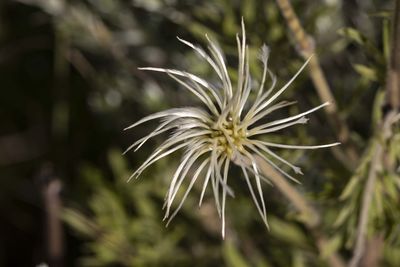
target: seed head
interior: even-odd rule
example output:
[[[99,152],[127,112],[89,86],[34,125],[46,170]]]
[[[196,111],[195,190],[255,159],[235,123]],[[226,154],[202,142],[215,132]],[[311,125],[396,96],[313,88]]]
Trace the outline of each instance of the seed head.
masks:
[[[187,41],[178,38],[179,41],[193,49],[201,58],[207,62],[215,72],[221,82],[221,86],[217,87],[202,78],[188,72],[179,70],[147,67],[139,69],[165,73],[198,98],[202,103],[202,107],[195,107],[173,108],[147,116],[125,129],[131,129],[141,124],[152,120],[159,119],[160,123],[151,133],[132,144],[126,151],[133,149],[137,150],[149,139],[165,132],[172,132],[171,136],[164,141],[129,178],[137,177],[147,168],[160,159],[179,150],[184,150],[184,154],[173,176],[165,198],[165,206],[166,210],[164,219],[168,219],[167,225],[181,208],[187,196],[196,182],[202,180],[202,188],[199,205],[201,205],[206,189],[211,185],[217,211],[222,220],[222,236],[225,236],[225,217],[226,195],[235,196],[228,183],[230,165],[235,164],[240,167],[255,205],[265,224],[268,228],[267,216],[261,180],[268,182],[268,179],[261,174],[254,156],[256,155],[262,158],[287,178],[297,182],[295,178],[281,169],[275,162],[279,162],[288,166],[297,174],[302,174],[301,169],[273,152],[270,148],[294,149],[314,149],[338,145],[339,143],[311,146],[300,146],[275,143],[259,140],[259,136],[278,131],[297,124],[305,124],[308,120],[305,116],[329,104],[324,103],[314,108],[296,115],[267,122],[261,121],[274,111],[294,104],[295,102],[283,101],[276,103],[277,99],[292,83],[305,67],[310,59],[308,59],[292,78],[282,87],[275,91],[276,78],[268,68],[269,49],[265,44],[261,47],[259,57],[263,66],[263,72],[260,86],[254,88],[249,71],[249,54],[246,42],[245,28],[242,20],[242,35],[240,39],[237,34],[238,58],[238,80],[236,85],[232,84],[226,67],[224,55],[216,42],[211,40],[206,34],[208,42],[208,53],[201,48]],[[177,208],[171,214],[171,208],[181,185],[186,179],[189,184]],[[270,80],[270,88],[265,88],[266,79]],[[249,97],[254,93],[254,101]]]

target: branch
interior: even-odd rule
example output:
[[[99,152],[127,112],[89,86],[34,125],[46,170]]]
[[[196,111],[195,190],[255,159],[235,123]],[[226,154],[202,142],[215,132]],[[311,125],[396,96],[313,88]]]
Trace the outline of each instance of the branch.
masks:
[[[348,159],[343,160],[343,155],[337,156],[339,151],[333,149],[334,155],[348,166],[350,162],[353,168],[354,167],[359,158],[355,147],[350,143],[349,136],[350,136],[348,127],[346,123],[339,114],[336,102],[320,65],[317,55],[314,55],[309,63],[309,70],[312,81],[319,97],[322,102],[330,102],[331,104],[324,109],[328,116],[329,123],[336,132],[337,137],[345,146],[346,158]],[[289,0],[276,0],[277,3],[285,20],[295,39],[300,54],[305,60],[315,53],[315,44],[313,38],[306,34],[296,14],[293,9]]]
[[[375,138],[377,139],[373,151],[373,157],[371,161],[367,180],[363,194],[360,214],[357,229],[357,233],[356,242],[353,253],[353,256],[350,261],[349,267],[357,267],[361,259],[364,255],[365,248],[366,242],[366,235],[368,223],[368,215],[370,210],[372,199],[374,192],[378,169],[382,165],[382,161],[385,151],[383,146],[387,140],[391,138],[393,134],[391,128],[394,123],[398,121],[400,115],[394,111],[390,111],[385,117],[379,128],[377,129],[378,133]]]
[[[356,244],[354,250],[352,259],[350,260],[349,267],[357,267],[359,262],[364,254],[366,234],[368,222],[368,214],[371,206],[374,189],[377,176],[377,170],[381,160],[383,151],[382,146],[379,142],[375,146],[373,159],[372,159],[367,181],[364,191],[362,201],[362,207],[360,213],[360,218],[358,223],[357,232]]]
[[[258,165],[263,173],[273,184],[277,188],[285,195],[301,214],[302,219],[307,227],[312,233],[316,241],[318,249],[320,252],[324,250],[328,242],[326,237],[319,231],[319,227],[321,222],[319,213],[315,210],[297,190],[278,172],[264,160],[260,156],[255,156]],[[328,258],[328,262],[331,267],[343,267],[345,266],[344,262],[338,254],[332,253]]]
[[[400,106],[400,0],[397,0],[395,4],[393,19],[393,23],[391,41],[391,50],[388,65],[387,79],[386,83],[387,101],[393,110],[399,110]]]

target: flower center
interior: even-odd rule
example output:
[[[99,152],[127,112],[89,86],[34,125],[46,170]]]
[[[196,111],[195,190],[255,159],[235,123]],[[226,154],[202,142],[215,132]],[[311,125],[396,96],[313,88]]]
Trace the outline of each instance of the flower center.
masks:
[[[219,152],[224,153],[230,158],[233,156],[233,153],[236,149],[240,152],[244,151],[243,144],[246,139],[247,133],[247,129],[241,128],[239,123],[233,121],[231,117],[228,117],[225,121],[218,125],[213,128],[213,133],[211,134],[211,138],[216,141],[217,149]]]

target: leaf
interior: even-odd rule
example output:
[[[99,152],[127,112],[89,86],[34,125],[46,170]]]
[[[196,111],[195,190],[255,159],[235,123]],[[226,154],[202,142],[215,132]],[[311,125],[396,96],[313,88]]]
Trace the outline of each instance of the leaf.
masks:
[[[338,216],[337,217],[337,218],[333,224],[336,228],[337,227],[343,224],[343,223],[353,211],[354,210],[353,205],[349,204],[347,206],[343,207],[340,211]]]
[[[305,267],[305,257],[302,251],[298,250],[295,250],[293,253],[293,257],[292,266],[295,267]]]
[[[94,237],[98,231],[98,229],[96,225],[90,220],[85,216],[79,212],[73,209],[69,208],[65,208],[63,211],[62,216],[63,220],[67,223],[71,225],[74,229],[75,230],[81,234],[91,237]]]
[[[348,198],[354,191],[354,190],[359,183],[360,179],[356,176],[357,177],[352,177],[348,183],[345,187],[342,193],[339,197],[339,200],[344,200]]]
[[[307,237],[304,234],[295,224],[289,223],[279,219],[273,216],[270,216],[269,221],[270,226],[271,230],[271,235],[273,235],[280,239],[285,241],[291,244],[297,245],[302,247],[306,247],[308,243]]]
[[[353,66],[357,73],[358,73],[364,78],[371,81],[377,81],[379,80],[378,77],[376,70],[370,67],[368,67],[364,65],[358,64],[354,64]]]
[[[380,181],[378,181],[375,183],[374,194],[374,201],[376,212],[376,214],[371,214],[371,216],[377,216],[379,220],[383,215],[383,190],[382,185]]]
[[[342,244],[342,237],[341,235],[337,235],[335,236],[329,240],[328,241],[323,248],[321,252],[321,256],[323,259],[327,259],[330,256],[340,248]]]
[[[366,37],[362,35],[359,31],[353,28],[347,27],[346,27],[338,30],[338,34],[339,34],[344,37],[348,38],[357,43],[361,45],[364,45],[366,41]]]
[[[380,65],[385,65],[384,55],[382,53],[374,44],[374,43],[370,41],[367,37],[357,30],[353,28],[347,27],[348,28],[343,28],[338,30],[338,34],[348,39],[361,46],[364,50],[365,54],[374,59],[374,62],[379,64]]]
[[[384,103],[386,94],[384,90],[378,90],[378,91],[375,97],[373,107],[372,124],[375,129],[379,124],[381,120],[382,116],[382,107]]]
[[[235,267],[251,267],[246,262],[244,258],[239,252],[236,247],[231,243],[233,242],[226,241],[224,244],[223,250],[223,254],[226,265],[226,266]]]
[[[382,180],[382,181],[384,185],[384,189],[385,193],[389,196],[391,200],[397,200],[397,196],[399,193],[396,189],[395,178],[397,177],[393,175],[385,175]]]
[[[385,60],[388,62],[390,54],[390,20],[388,19],[383,19],[382,34],[383,52]]]

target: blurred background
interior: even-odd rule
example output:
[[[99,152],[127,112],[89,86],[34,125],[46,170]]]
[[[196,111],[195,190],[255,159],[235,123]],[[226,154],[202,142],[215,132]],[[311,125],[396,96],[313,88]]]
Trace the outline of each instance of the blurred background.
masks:
[[[337,253],[347,260],[352,254],[362,182],[352,196],[339,198],[347,183],[356,175],[361,182],[365,169],[347,166],[328,149],[308,151],[279,151],[283,157],[301,166],[305,175],[298,178],[303,185],[293,185],[319,210],[323,222],[320,230],[326,235],[328,244],[322,254],[316,247],[315,238],[304,225],[293,207],[280,192],[268,185],[264,186],[271,231],[264,227],[240,174],[232,173],[232,186],[237,195],[227,202],[227,239],[223,241],[220,235],[220,223],[209,191],[202,208],[196,208],[201,186],[194,188],[179,214],[167,229],[163,221],[163,198],[172,174],[180,158],[178,153],[158,162],[137,180],[126,183],[127,178],[166,136],[156,137],[137,152],[121,153],[131,144],[158,125],[155,121],[128,131],[122,129],[144,116],[167,108],[200,104],[166,75],[137,70],[142,66],[184,69],[216,81],[211,69],[189,49],[177,40],[176,36],[204,46],[206,33],[218,40],[226,54],[232,77],[237,65],[235,34],[240,31],[240,18],[244,16],[251,55],[251,70],[256,80],[261,77],[261,66],[256,58],[261,44],[266,43],[271,49],[269,68],[278,76],[278,85],[288,81],[304,62],[275,1],[267,0],[228,1],[152,0],[1,0],[0,5],[0,266],[36,266],[43,263],[53,266],[231,266],[236,267],[259,266],[326,266],[329,255]],[[351,141],[360,157],[365,154],[373,136],[374,114],[379,117],[379,108],[375,108],[384,84],[389,47],[388,43],[394,0],[293,0],[292,5],[305,29],[315,40],[316,50],[342,117],[349,125]],[[368,232],[372,252],[378,249],[380,266],[400,266],[399,192],[400,182],[392,175],[380,184],[376,202]],[[326,123],[326,114],[321,111],[313,114],[307,127],[300,126],[270,138],[279,142],[311,145],[336,142],[335,130]],[[308,109],[321,103],[308,74],[305,70],[282,98],[298,101],[298,105],[274,116],[279,117]],[[398,156],[400,148],[397,134],[397,145],[393,153]]]

